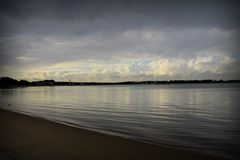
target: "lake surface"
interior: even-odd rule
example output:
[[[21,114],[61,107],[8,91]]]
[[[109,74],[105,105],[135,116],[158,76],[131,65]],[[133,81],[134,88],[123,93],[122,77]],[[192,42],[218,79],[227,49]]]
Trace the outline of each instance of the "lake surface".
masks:
[[[171,84],[169,85],[119,85],[97,86],[75,86],[29,87],[6,89],[0,89],[0,107],[34,116],[42,117],[51,120],[79,127],[86,128],[102,132],[155,143],[171,145],[178,147],[219,155],[233,159],[237,159],[237,154],[240,150],[240,84]]]

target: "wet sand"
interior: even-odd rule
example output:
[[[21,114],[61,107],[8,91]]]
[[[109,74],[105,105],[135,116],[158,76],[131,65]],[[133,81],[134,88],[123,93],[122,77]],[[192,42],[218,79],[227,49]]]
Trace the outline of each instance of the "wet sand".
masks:
[[[0,160],[5,159],[16,159],[23,160],[33,159],[37,160],[58,159],[98,160],[158,160],[162,159],[173,160],[181,159],[186,160],[192,159],[197,160],[212,160],[223,159],[218,157],[202,154],[191,151],[186,151],[179,149],[157,145],[136,141],[114,136],[107,135],[95,132],[68,126],[37,118],[35,118],[17,113],[0,109]]]

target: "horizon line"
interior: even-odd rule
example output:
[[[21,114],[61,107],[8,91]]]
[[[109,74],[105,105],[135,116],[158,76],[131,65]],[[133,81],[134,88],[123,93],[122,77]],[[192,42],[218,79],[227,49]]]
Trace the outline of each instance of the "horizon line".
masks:
[[[185,82],[240,82],[240,79],[231,79],[227,80],[219,79],[194,79],[190,80],[184,79],[160,80],[138,80],[122,81],[118,81],[114,82],[114,81],[109,82],[105,81],[106,82],[90,81],[70,81],[72,80],[66,81],[59,81],[52,79],[48,79],[40,80],[30,81],[23,79],[18,80],[10,77],[0,77],[0,79],[8,78],[14,80],[18,82],[24,82],[24,81],[28,83],[47,82],[46,83],[50,82],[57,83],[69,83],[67,84],[79,83],[84,84],[84,83],[105,84],[113,84],[130,83],[164,83]]]

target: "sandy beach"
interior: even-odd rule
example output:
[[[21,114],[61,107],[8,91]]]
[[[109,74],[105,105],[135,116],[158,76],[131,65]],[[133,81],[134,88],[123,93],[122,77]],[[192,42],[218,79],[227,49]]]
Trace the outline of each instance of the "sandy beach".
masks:
[[[179,149],[146,143],[127,139],[119,137],[102,134],[82,129],[72,127],[56,123],[49,121],[28,116],[0,109],[0,160],[5,159],[42,159],[72,159],[95,160],[148,160],[171,159],[185,159],[183,160],[193,159],[197,160],[202,159],[206,160],[222,159],[222,158]]]

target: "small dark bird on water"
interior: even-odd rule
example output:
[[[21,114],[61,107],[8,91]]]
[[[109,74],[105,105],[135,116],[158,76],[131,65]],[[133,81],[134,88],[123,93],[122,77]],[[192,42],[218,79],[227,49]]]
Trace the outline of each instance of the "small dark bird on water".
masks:
[[[11,106],[11,104],[8,104],[8,106]]]

